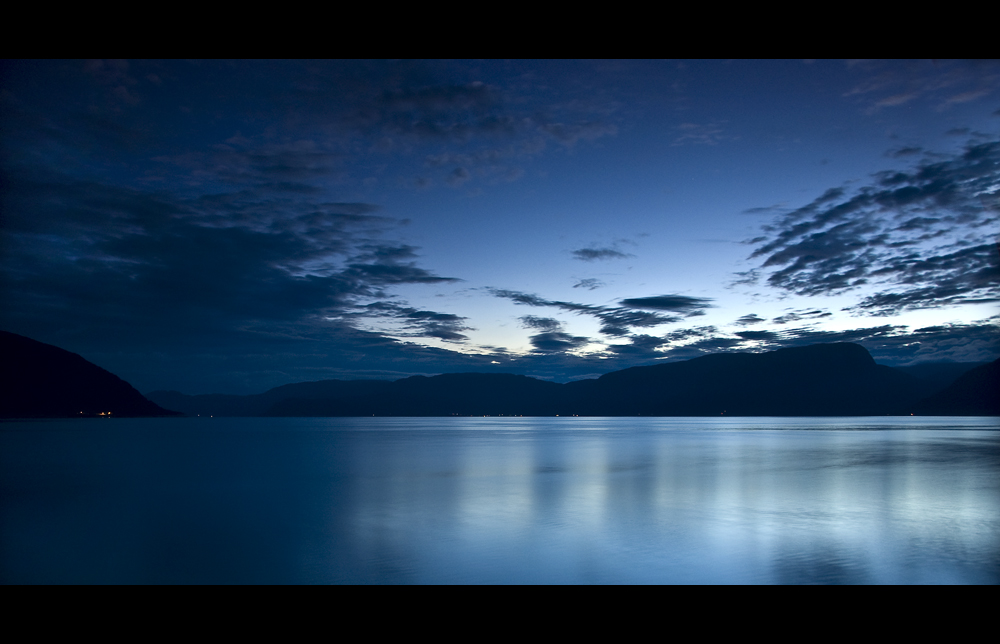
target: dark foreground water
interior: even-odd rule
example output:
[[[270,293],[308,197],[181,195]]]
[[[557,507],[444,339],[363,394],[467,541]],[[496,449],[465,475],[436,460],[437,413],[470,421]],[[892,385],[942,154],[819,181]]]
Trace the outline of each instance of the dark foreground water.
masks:
[[[5,583],[871,583],[998,583],[1000,576],[1000,418],[705,419],[675,418],[192,419],[89,420],[0,423],[0,573]]]

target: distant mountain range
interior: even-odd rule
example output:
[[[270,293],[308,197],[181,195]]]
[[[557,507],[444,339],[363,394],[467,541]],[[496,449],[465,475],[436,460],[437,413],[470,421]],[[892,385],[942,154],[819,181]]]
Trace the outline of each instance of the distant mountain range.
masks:
[[[921,415],[1000,415],[1000,360],[973,368],[964,373],[945,389],[926,399],[916,406],[915,413]]]
[[[631,368],[606,374],[599,378],[560,384],[512,374],[462,373],[411,377],[395,381],[363,380],[330,380],[283,385],[258,395],[187,395],[174,391],[155,391],[145,397],[118,377],[74,354],[12,333],[0,332],[4,396],[0,405],[0,417],[143,416],[192,415],[219,416],[772,416],[932,415],[1000,415],[1000,362],[923,364],[899,369],[876,364],[865,348],[851,343],[822,344],[757,354],[739,353],[710,355],[686,361]]]
[[[52,418],[110,416],[132,417],[182,415],[163,408],[146,398],[124,380],[86,360],[77,354],[12,333],[0,331],[0,373],[2,377],[0,404],[0,418]]]
[[[175,391],[155,391],[148,396],[160,405],[192,415],[237,416],[405,416],[562,415],[611,416],[826,415],[1000,415],[998,363],[939,363],[896,368],[876,364],[866,349],[856,344],[840,343],[785,349],[759,354],[716,354],[686,361],[632,368],[609,373],[596,379],[559,384],[512,374],[458,373],[430,377],[416,376],[395,381],[360,380],[356,381],[329,380],[285,385],[257,395],[185,395]]]

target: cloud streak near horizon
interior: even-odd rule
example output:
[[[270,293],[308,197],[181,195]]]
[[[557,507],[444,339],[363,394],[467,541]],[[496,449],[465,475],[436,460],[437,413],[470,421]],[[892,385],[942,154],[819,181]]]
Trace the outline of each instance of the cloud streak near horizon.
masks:
[[[679,321],[682,317],[649,312],[633,309],[644,308],[659,310],[680,311],[689,316],[698,314],[707,304],[705,300],[680,296],[660,296],[652,298],[637,298],[640,305],[649,300],[662,306],[645,307],[628,304],[628,300],[622,302],[623,306],[613,307],[543,299],[536,295],[506,289],[488,288],[488,292],[497,297],[509,300],[519,305],[554,308],[575,314],[592,316],[601,322],[600,333],[610,336],[619,337],[628,335],[632,328],[648,328]],[[664,303],[672,303],[674,306],[665,306]]]

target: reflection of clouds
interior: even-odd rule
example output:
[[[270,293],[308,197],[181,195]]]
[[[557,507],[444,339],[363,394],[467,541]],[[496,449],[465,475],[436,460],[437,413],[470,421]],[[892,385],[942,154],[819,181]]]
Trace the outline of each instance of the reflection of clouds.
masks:
[[[609,493],[610,472],[609,453],[605,439],[596,441],[574,441],[569,444],[565,457],[569,464],[569,470],[561,504],[563,520],[570,531],[587,528],[598,532],[591,537],[599,538],[606,527],[605,522]]]
[[[8,482],[29,494],[4,496],[5,533],[19,548],[0,551],[0,565],[18,582],[43,573],[60,582],[73,575],[115,583],[204,582],[287,583],[998,583],[1000,576],[995,527],[1000,520],[996,478],[999,437],[997,418],[823,419],[769,418],[453,418],[240,419],[182,419],[170,434],[157,433],[150,421],[134,420],[101,439],[55,420],[47,432],[11,431],[1,435],[0,463]],[[58,468],[60,477],[39,476]],[[39,510],[37,498],[52,500]]]
[[[412,422],[416,428],[359,439],[350,459],[356,489],[352,542],[377,565],[418,582],[451,582],[824,583],[995,582],[999,573],[991,528],[1000,518],[992,486],[997,440],[995,419],[960,419],[954,429],[941,429],[940,419],[630,418],[389,419],[401,428]]]
[[[456,516],[463,539],[479,542],[506,538],[509,532],[525,532],[533,522],[532,482],[535,470],[531,443],[526,440],[519,440],[509,435],[501,434],[467,439],[462,452],[459,473]]]

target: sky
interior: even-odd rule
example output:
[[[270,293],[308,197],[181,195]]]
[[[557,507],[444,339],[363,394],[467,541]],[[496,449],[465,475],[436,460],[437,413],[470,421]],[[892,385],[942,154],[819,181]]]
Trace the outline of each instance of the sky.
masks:
[[[3,61],[0,72],[0,328],[76,352],[147,392],[163,388],[188,393],[256,393],[281,384],[322,379],[389,379],[450,372],[516,373],[564,383],[632,366],[734,351],[757,352],[821,342],[858,342],[884,365],[994,360],[1000,352],[1000,63],[992,61]]]

